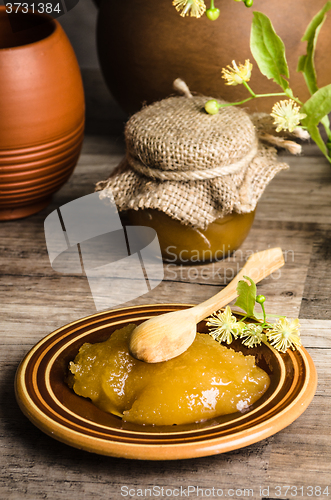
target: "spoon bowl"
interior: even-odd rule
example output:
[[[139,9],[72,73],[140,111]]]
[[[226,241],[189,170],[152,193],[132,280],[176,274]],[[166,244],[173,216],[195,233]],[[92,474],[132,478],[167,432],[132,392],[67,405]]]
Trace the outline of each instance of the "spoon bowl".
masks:
[[[216,310],[226,305],[237,297],[237,284],[244,276],[248,276],[256,283],[260,281],[285,264],[281,248],[277,247],[253,254],[249,258],[241,270],[233,280],[223,289],[214,296],[200,304],[191,308],[164,314],[150,319],[135,328],[131,336],[129,348],[132,355],[136,358],[149,363],[155,363],[169,360],[185,352],[195,339],[196,333],[196,324]]]

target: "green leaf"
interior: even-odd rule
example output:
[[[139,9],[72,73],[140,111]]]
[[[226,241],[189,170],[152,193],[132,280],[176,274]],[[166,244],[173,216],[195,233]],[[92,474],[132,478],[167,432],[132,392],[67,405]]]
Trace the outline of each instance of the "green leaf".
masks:
[[[317,40],[321,28],[326,18],[326,14],[331,8],[331,1],[328,1],[325,5],[311,21],[301,41],[307,41],[307,51],[306,55],[302,55],[299,59],[297,71],[302,72],[309,90],[312,95],[318,90],[316,72],[314,62],[314,58]]]
[[[330,125],[330,121],[328,116],[327,115],[321,119],[321,123],[322,123],[326,131],[329,129]]]
[[[316,91],[305,103],[299,112],[304,113],[308,116],[301,121],[302,125],[307,128],[313,125],[318,125],[321,121],[327,115],[331,112],[331,84],[330,84]]]
[[[325,127],[324,128],[327,134],[328,140],[329,142],[331,139],[330,122],[328,115],[327,115],[321,120],[321,124]]]
[[[329,161],[331,161],[330,157],[328,154],[328,150],[319,132],[318,125],[321,122],[327,130],[329,121],[327,116],[331,111],[331,84],[330,84],[316,91],[301,108],[300,112],[304,113],[308,116],[301,121],[301,124],[306,128],[315,142]]]
[[[234,305],[239,307],[245,311],[248,316],[254,316],[254,310],[256,299],[256,286],[254,282],[250,277],[244,276],[247,281],[241,280],[238,282],[237,288],[238,296],[236,301]],[[250,284],[247,282],[249,280]]]
[[[259,68],[263,75],[279,84],[284,91],[289,88],[288,82],[284,77],[289,78],[289,71],[285,54],[285,47],[282,41],[275,31],[269,18],[260,12],[254,12],[254,17],[252,23],[250,43],[251,52]]]
[[[317,126],[318,125],[310,125],[312,126],[306,127],[311,137],[319,148],[323,153],[330,162],[330,159],[328,155],[328,151],[326,146],[322,138],[319,130]]]

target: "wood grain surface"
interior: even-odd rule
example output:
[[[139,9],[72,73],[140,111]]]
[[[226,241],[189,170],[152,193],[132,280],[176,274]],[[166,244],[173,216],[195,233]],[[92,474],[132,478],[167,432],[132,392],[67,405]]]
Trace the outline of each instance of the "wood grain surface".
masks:
[[[0,327],[1,458],[0,498],[4,500],[88,500],[134,498],[153,498],[147,489],[165,498],[195,498],[222,497],[265,499],[320,498],[327,499],[325,487],[331,493],[330,413],[331,409],[331,306],[331,167],[312,144],[305,146],[305,155],[298,157],[283,156],[290,165],[290,170],[281,172],[268,186],[259,204],[253,228],[240,250],[224,261],[194,267],[165,265],[165,280],[149,293],[127,304],[173,302],[198,303],[214,294],[225,285],[251,252],[274,246],[283,247],[286,263],[280,272],[262,282],[257,290],[267,296],[268,311],[301,318],[303,343],[315,362],[319,378],[317,393],[309,407],[302,416],[287,428],[272,437],[246,448],[221,455],[175,462],[147,462],[104,457],[73,449],[45,435],[31,424],[18,408],[13,390],[15,372],[21,359],[37,341],[58,327],[95,311],[86,277],[74,274],[64,275],[53,271],[47,255],[43,224],[47,215],[65,203],[92,192],[97,181],[103,179],[120,161],[124,153],[122,133],[125,116],[106,95],[101,103],[90,89],[102,87],[100,76],[94,72],[85,72],[84,77],[88,94],[88,129],[79,163],[72,177],[54,197],[51,205],[42,212],[26,219],[0,224]]]

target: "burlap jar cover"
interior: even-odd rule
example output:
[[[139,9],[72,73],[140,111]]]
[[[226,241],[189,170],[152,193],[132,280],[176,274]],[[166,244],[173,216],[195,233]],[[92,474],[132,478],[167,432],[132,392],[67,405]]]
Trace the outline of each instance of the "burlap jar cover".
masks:
[[[224,107],[215,115],[208,115],[203,109],[208,98],[204,96],[194,96],[190,95],[170,97],[146,107],[131,117],[125,128],[125,135],[127,151],[126,156],[110,178],[97,184],[96,190],[103,190],[102,196],[107,196],[107,192],[111,192],[120,211],[146,209],[160,210],[172,218],[197,229],[204,229],[216,219],[233,212],[246,213],[253,211],[268,182],[281,170],[288,168],[288,164],[278,162],[276,149],[259,140],[259,129],[244,110],[233,106]]]

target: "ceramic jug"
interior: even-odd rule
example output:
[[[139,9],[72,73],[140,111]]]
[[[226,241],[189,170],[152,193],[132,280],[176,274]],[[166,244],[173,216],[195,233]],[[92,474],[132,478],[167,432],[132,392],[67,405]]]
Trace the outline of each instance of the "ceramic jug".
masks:
[[[74,51],[66,35],[58,22],[39,14],[27,13],[10,14],[15,17],[15,31],[5,7],[0,7],[0,79],[1,83],[0,102],[0,220],[14,219],[33,214],[45,207],[49,202],[52,194],[58,190],[69,178],[77,162],[82,143],[84,130],[84,95],[81,75]]]
[[[115,98],[125,110],[131,113],[140,109],[143,103],[149,103],[172,94],[172,82],[179,77],[185,80],[192,91],[215,97],[221,97],[229,101],[237,101],[249,96],[242,85],[226,87],[221,70],[233,61],[244,63],[247,58],[253,61],[249,46],[250,33],[253,11],[259,11],[269,16],[277,33],[284,40],[291,76],[291,86],[298,97],[303,100],[309,97],[302,74],[296,72],[298,57],[306,52],[306,45],[301,39],[311,19],[325,4],[324,0],[254,0],[254,8],[246,8],[243,3],[230,0],[216,0],[214,5],[222,11],[217,21],[210,21],[205,15],[199,19],[188,17],[182,18],[172,5],[172,0],[128,0],[124,1],[110,0],[99,0],[99,14],[97,30],[97,40],[100,63],[107,85]],[[331,66],[329,62],[331,46],[331,12],[320,32],[316,54],[316,64],[319,86],[325,85],[331,82]],[[255,63],[250,84],[256,93],[279,92],[279,86],[261,75]],[[250,109],[270,111],[275,99],[264,98],[252,101],[247,105]]]

